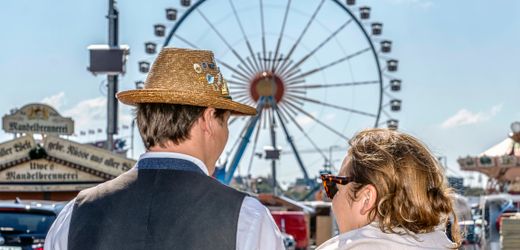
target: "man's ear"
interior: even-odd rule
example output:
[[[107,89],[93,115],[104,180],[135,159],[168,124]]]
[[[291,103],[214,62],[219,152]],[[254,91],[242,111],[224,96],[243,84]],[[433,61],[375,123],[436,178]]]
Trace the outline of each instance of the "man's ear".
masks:
[[[363,188],[360,193],[361,202],[363,203],[360,213],[363,215],[367,214],[370,210],[376,206],[377,195],[377,191],[375,187],[373,185],[369,184],[364,187]]]
[[[215,114],[216,110],[213,108],[209,107],[204,110],[203,114],[200,119],[201,125],[202,128],[204,132],[210,134],[208,135],[212,135],[214,134],[215,126]]]

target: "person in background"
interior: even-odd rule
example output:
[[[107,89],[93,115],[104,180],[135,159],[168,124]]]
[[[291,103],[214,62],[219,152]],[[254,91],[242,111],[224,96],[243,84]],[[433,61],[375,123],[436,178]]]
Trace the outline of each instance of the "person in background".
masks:
[[[147,152],[141,155],[135,167],[114,179],[83,191],[64,208],[50,229],[45,242],[45,249],[90,249],[164,249],[195,250],[204,249],[219,250],[240,249],[244,250],[259,249],[284,249],[282,236],[268,210],[258,200],[222,184],[211,177],[215,169],[215,164],[224,149],[229,136],[228,123],[230,115],[255,115],[256,109],[233,101],[229,95],[227,84],[220,72],[211,51],[165,48],[160,53],[148,75],[144,89],[124,91],[117,94],[118,99],[123,103],[135,106],[136,121]]]
[[[350,142],[350,147],[344,160],[338,176],[330,175],[322,175],[322,181],[328,196],[332,199],[333,210],[341,234],[320,245],[317,250],[348,249],[455,249],[462,243],[458,227],[451,227],[451,235],[453,242],[449,240],[446,234],[446,223],[450,217],[457,226],[457,219],[450,195],[452,190],[447,187],[442,168],[434,155],[417,139],[405,133],[387,129],[370,129],[359,132]]]

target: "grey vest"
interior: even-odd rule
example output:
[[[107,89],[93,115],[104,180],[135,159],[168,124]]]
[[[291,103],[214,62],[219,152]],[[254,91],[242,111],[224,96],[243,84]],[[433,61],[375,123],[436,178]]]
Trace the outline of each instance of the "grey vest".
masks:
[[[72,213],[68,239],[68,248],[73,250],[82,249],[100,249],[107,250],[126,249],[180,249],[184,250],[197,249],[227,250],[236,249],[236,241],[238,218],[245,194],[224,185],[203,173],[197,165],[185,160],[170,158],[143,158],[137,164],[137,169],[133,169],[115,179],[81,192],[78,196]]]

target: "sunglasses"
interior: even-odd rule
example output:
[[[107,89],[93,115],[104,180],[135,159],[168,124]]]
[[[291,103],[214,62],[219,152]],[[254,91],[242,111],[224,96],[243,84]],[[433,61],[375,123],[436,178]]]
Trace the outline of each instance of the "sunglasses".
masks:
[[[338,191],[337,184],[344,185],[354,181],[352,177],[341,176],[337,176],[329,174],[321,174],[321,179],[327,195],[330,199],[334,199],[333,198]]]

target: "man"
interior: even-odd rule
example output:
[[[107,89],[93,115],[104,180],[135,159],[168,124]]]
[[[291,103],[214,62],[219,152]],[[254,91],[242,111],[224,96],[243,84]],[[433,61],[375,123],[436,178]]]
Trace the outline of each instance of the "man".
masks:
[[[221,249],[284,249],[282,237],[267,209],[255,199],[222,184],[210,177],[215,169],[215,164],[223,150],[228,138],[228,120],[231,114],[246,115],[257,114],[254,108],[232,101],[229,95],[227,85],[214,61],[213,54],[209,51],[165,48],[159,54],[148,76],[144,89],[124,91],[117,94],[118,99],[123,103],[136,106],[136,120],[147,152],[141,156],[134,168],[112,180],[83,191],[64,208],[49,231],[45,244],[45,249]]]

